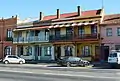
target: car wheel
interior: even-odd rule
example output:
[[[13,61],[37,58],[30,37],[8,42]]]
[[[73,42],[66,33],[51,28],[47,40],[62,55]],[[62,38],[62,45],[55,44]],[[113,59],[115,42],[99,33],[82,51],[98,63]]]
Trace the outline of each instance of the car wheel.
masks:
[[[85,64],[83,63],[80,65],[83,67],[85,67]]]
[[[21,64],[23,64],[23,61],[18,62]]]
[[[67,67],[70,67],[71,65],[71,63],[69,62],[67,62]]]
[[[10,62],[6,60],[4,63],[7,64]]]

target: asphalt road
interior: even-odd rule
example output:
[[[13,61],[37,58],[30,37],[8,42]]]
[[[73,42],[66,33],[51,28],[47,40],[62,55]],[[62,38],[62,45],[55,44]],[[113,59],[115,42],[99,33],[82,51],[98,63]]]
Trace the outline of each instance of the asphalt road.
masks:
[[[0,72],[0,80],[3,81],[120,81],[120,79],[111,78],[107,78],[103,77],[104,78],[100,77],[88,77],[86,76],[87,77],[83,76],[71,76],[75,74],[63,75],[59,75],[45,74],[40,74],[28,73],[24,73],[10,72]]]
[[[58,68],[62,70],[58,70],[42,69],[36,69],[32,68],[34,69],[29,68],[31,69],[27,68],[18,68],[14,67],[14,69],[12,66],[12,68],[8,66],[9,67],[0,67],[0,81],[120,81],[120,70],[118,69],[80,69],[79,67],[79,71],[77,68],[77,72],[75,69],[71,68],[72,69],[74,70],[70,71],[72,70],[67,70],[65,71],[66,68]]]

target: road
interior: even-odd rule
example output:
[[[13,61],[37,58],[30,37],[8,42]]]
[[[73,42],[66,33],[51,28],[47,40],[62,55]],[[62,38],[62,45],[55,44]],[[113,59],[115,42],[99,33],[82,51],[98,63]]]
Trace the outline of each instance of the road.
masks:
[[[75,69],[73,70],[69,70],[70,68],[57,68],[62,70],[54,70],[48,69],[44,69],[24,68],[11,67],[7,66],[9,67],[0,67],[0,80],[3,81],[120,81],[120,73],[119,69],[83,69],[79,68],[79,70],[77,69],[76,71]],[[50,68],[49,66],[48,68]],[[74,68],[71,68],[72,69]]]

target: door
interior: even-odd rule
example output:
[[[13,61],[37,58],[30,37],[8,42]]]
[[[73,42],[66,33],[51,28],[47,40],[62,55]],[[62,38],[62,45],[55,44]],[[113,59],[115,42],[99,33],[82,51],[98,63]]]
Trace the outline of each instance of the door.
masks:
[[[12,63],[19,63],[19,61],[17,57],[15,56],[8,56],[9,62]]]
[[[61,57],[61,46],[57,46],[59,47],[56,47],[56,51],[57,55],[56,59],[60,59]]]
[[[60,40],[60,28],[56,28],[55,31],[55,38],[56,40]]]
[[[107,61],[108,60],[109,52],[109,46],[104,46],[104,60]]]
[[[39,45],[35,45],[35,59],[36,61],[40,60],[41,52],[40,51],[41,47],[40,49]]]
[[[94,60],[97,61],[101,60],[100,59],[100,46],[95,46],[95,56]]]

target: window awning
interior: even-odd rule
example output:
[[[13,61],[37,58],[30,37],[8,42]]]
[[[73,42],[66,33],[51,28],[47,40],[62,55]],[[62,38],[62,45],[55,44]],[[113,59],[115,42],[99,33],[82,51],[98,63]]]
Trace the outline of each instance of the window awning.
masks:
[[[25,28],[19,28],[12,30],[14,31],[18,31],[31,30],[36,30],[49,28],[49,26],[40,26],[42,27],[37,27]]]
[[[59,24],[55,24],[51,26],[48,27],[50,28],[54,28],[61,27],[65,27],[76,26],[87,25],[91,25],[96,23],[98,22],[77,22],[75,23],[67,23]]]
[[[68,23],[56,24],[49,26],[43,26],[37,27],[23,28],[17,28],[12,31],[19,31],[30,30],[34,30],[47,29],[53,28],[64,27],[68,27],[75,26],[88,25],[96,24],[98,22],[76,22],[72,23]]]

